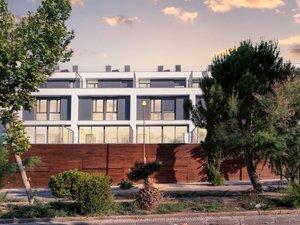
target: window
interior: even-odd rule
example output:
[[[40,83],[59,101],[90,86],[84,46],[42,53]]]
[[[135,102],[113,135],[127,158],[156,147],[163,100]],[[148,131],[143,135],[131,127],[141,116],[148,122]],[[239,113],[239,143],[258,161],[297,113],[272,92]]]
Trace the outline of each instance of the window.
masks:
[[[47,143],[47,127],[36,127],[35,138],[35,143],[39,144],[43,144]]]
[[[175,100],[173,99],[164,99],[163,102],[163,120],[175,120]]]
[[[29,127],[25,127],[26,134],[29,139],[30,143],[35,144],[47,144],[45,143],[54,144],[64,144],[73,143],[73,133],[70,129],[69,127],[61,126],[27,126]]]
[[[205,140],[207,134],[207,130],[203,128],[197,127],[193,132],[193,143],[200,143],[200,142]]]
[[[106,102],[106,120],[117,120],[117,100],[115,99],[107,99]]]
[[[86,88],[98,88],[98,80],[87,80]]]
[[[150,80],[148,79],[142,79],[140,80],[139,81],[139,87],[142,88],[150,88]]]
[[[192,80],[192,88],[200,88],[200,80]]]
[[[50,108],[49,113],[49,120],[53,121],[57,121],[60,120],[60,100],[52,100],[48,101],[50,102],[49,104]]]
[[[53,144],[63,143],[62,142],[61,127],[49,127],[48,130],[48,143]]]
[[[37,100],[36,103],[36,120],[40,121],[47,120],[47,100]]]
[[[151,120],[161,120],[162,107],[162,103],[161,99],[152,99],[151,102]]]
[[[83,127],[79,127],[79,143],[84,143],[88,144],[95,143],[130,143],[130,127],[128,126],[85,126]]]
[[[101,99],[97,99],[99,100],[93,100],[93,110],[92,114],[93,112],[92,119],[95,120],[104,120],[104,110],[103,105],[104,107],[103,100]]]
[[[186,126],[146,126],[145,129],[145,143],[184,143],[184,134],[188,132],[188,127]],[[143,126],[138,126],[137,129],[137,143],[143,143],[143,137],[144,139],[143,132]]]

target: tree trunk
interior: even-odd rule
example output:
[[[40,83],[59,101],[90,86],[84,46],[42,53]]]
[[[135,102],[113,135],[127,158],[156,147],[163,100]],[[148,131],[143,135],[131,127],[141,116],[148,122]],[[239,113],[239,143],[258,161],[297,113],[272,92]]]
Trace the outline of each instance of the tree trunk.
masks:
[[[10,150],[12,154],[13,154],[18,167],[19,171],[21,175],[22,181],[25,188],[26,193],[28,201],[28,202],[30,205],[34,203],[34,197],[29,180],[28,180],[26,172],[24,168],[22,160],[20,156],[14,152],[13,146],[10,146]],[[7,131],[10,127],[8,123],[4,126]]]
[[[26,192],[28,201],[30,205],[34,203],[34,197],[29,180],[28,181],[27,175],[25,170],[20,156],[14,153],[14,156],[20,172],[24,187],[25,187]]]
[[[256,172],[256,169],[253,162],[253,154],[248,150],[247,150],[244,155],[244,161],[247,169],[248,175],[255,191],[262,192],[263,190],[263,188],[261,183],[259,179],[259,177]]]

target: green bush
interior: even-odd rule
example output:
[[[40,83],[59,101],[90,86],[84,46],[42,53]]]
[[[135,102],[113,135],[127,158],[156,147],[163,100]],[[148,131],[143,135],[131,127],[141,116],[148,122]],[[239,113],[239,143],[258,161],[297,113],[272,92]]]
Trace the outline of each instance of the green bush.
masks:
[[[81,182],[86,176],[90,176],[90,175],[84,172],[79,171],[75,170],[69,170],[51,177],[49,183],[49,187],[53,195],[58,198],[72,199],[73,200],[76,196],[78,191],[78,187]]]
[[[85,177],[81,182],[78,188],[78,192],[75,201],[79,204],[81,212],[85,214],[91,214],[104,213],[110,210],[113,202],[112,197],[110,185],[110,178],[106,176],[92,175]]]
[[[156,172],[160,170],[161,166],[160,163],[155,161],[156,162],[150,162],[145,164],[143,163],[135,163],[133,167],[130,168],[130,172],[131,173],[127,174],[129,180],[136,182],[140,180],[145,180],[151,175]]]
[[[296,187],[288,186],[285,191],[285,194],[282,200],[281,199],[281,204],[285,206],[296,208],[300,208],[300,188],[298,187]]]
[[[111,208],[112,204],[112,197],[110,185],[110,179],[108,176],[98,175],[93,175],[83,172],[81,172],[74,170],[64,172],[52,177],[49,184],[50,189],[54,196],[61,198],[65,198],[76,202],[81,213],[88,214],[94,214],[105,213]]]
[[[134,183],[130,180],[126,180],[122,179],[118,184],[120,188],[126,190],[134,188]]]

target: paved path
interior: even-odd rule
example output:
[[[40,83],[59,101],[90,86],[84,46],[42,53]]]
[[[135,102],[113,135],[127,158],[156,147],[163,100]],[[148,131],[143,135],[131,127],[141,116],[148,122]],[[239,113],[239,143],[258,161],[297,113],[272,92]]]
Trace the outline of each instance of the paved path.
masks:
[[[50,224],[61,225],[91,225],[95,224],[104,225],[211,225],[215,224],[224,225],[258,225],[269,224],[288,225],[286,224],[296,225],[300,225],[300,210],[285,210],[283,211],[270,211],[260,212],[254,211],[235,213],[213,213],[207,214],[199,213],[169,215],[137,216],[118,217],[112,218],[75,218],[47,219],[32,221],[15,221],[15,224],[19,222],[24,225],[46,225]],[[6,222],[2,220],[0,220],[1,224]]]
[[[170,184],[155,184],[161,191],[166,192],[202,192],[206,194],[218,192],[219,193],[227,193],[227,194],[236,192],[245,191],[253,188],[250,182],[227,182],[222,186],[215,187],[206,182],[201,183],[192,183]],[[26,195],[23,189],[4,189],[0,191],[6,193],[7,193],[7,198],[17,199],[26,201]],[[43,200],[50,200],[48,201],[54,200],[49,189],[35,189],[35,192],[38,199]],[[115,195],[122,196],[126,196],[134,194],[138,192],[138,189],[124,190],[119,189],[117,186],[112,186],[112,191]],[[265,188],[271,186],[276,186],[281,185],[280,180],[264,180],[262,182]]]

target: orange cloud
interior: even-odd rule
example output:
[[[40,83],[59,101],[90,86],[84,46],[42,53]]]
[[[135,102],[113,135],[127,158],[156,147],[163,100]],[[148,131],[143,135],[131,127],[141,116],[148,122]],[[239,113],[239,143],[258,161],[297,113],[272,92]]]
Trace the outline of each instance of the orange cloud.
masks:
[[[171,6],[173,7],[168,7],[163,9],[162,11],[165,15],[169,15],[173,16],[178,20],[185,23],[192,23],[198,16],[198,12],[188,11],[182,10],[184,9],[177,7],[175,7]]]
[[[117,26],[123,24],[131,25],[137,21],[138,19],[138,17],[134,17],[120,16],[108,16],[106,17],[102,17],[103,22],[111,26]]]
[[[273,9],[277,8],[277,7],[285,4],[283,0],[205,0],[205,4],[213,11],[216,12],[223,12],[221,13],[227,12],[235,8],[243,8],[262,9]]]
[[[74,5],[83,6],[84,4],[84,0],[69,0],[72,5]]]

